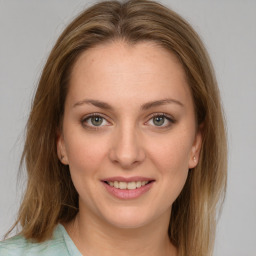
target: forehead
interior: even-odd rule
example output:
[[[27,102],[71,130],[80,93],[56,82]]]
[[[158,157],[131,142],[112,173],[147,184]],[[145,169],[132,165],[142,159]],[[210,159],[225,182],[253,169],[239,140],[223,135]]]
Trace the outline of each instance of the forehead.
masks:
[[[99,45],[82,53],[74,65],[71,75],[70,86],[68,96],[74,100],[80,100],[84,97],[92,97],[101,100],[113,100],[118,98],[122,101],[141,100],[145,99],[152,100],[169,96],[186,102],[189,96],[191,99],[189,88],[187,84],[185,72],[181,63],[175,55],[153,42],[142,42],[134,44],[129,44],[122,41],[118,41]]]

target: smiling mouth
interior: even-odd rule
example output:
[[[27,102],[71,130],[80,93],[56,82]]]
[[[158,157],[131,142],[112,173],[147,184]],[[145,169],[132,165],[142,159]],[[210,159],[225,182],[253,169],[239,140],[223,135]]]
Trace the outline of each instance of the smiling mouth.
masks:
[[[126,190],[126,189],[130,190],[134,190],[144,186],[154,181],[134,181],[130,182],[116,181],[103,181],[107,184],[112,187],[122,190]]]

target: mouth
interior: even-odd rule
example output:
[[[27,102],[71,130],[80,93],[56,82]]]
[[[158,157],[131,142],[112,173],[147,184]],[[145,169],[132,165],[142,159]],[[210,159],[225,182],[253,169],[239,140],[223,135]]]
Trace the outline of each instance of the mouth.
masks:
[[[109,178],[102,180],[102,183],[107,191],[113,196],[120,199],[135,199],[141,197],[142,195],[147,193],[152,187],[155,181],[155,180],[151,178],[141,177],[140,176],[125,178],[127,177],[122,177],[118,176],[120,177],[115,177]]]
[[[104,181],[104,183],[108,184],[108,185],[117,189],[124,190],[134,190],[142,187],[145,186],[150,183],[154,181],[153,180],[147,181],[133,181],[129,182],[114,180],[116,181]]]
[[[102,183],[107,191],[113,196],[121,200],[134,199],[141,197],[143,195],[148,193],[151,189],[155,181],[155,180],[150,179],[141,177],[123,178],[125,177],[114,177],[106,180],[102,180]]]

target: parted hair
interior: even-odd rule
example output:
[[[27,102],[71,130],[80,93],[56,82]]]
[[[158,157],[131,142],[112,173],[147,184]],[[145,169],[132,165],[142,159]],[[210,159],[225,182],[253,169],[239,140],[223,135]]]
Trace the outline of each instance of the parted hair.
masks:
[[[79,211],[78,194],[72,182],[68,166],[63,165],[58,159],[56,142],[62,126],[65,99],[68,91],[71,70],[79,56],[85,51],[98,45],[117,40],[123,40],[131,45],[144,41],[152,41],[175,54],[183,65],[193,99],[198,127],[202,127],[203,139],[199,162],[195,168],[190,170],[183,190],[173,204],[169,227],[169,239],[178,248],[179,256],[211,256],[213,249],[217,217],[225,196],[227,173],[227,151],[225,126],[219,91],[210,59],[198,35],[190,25],[176,13],[159,3],[148,0],[131,0],[126,2],[112,1],[106,1],[95,4],[83,12],[68,25],[58,39],[50,54],[42,72],[32,104],[30,114],[26,128],[26,138],[21,163],[25,164],[27,172],[27,185],[16,221],[11,230],[16,226],[21,226],[20,234],[30,240],[40,242],[50,239],[57,224],[71,221]]]

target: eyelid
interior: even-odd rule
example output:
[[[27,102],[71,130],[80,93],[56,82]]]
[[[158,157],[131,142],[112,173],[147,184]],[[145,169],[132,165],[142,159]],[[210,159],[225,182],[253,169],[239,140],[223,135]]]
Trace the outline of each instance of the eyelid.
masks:
[[[81,118],[81,122],[83,127],[90,129],[96,130],[101,129],[105,126],[109,126],[110,125],[97,126],[93,126],[86,124],[85,125],[86,120],[93,117],[98,116],[104,119],[105,121],[106,119],[106,122],[111,124],[108,120],[108,119],[104,114],[95,112],[96,113],[91,113],[86,115]]]
[[[176,119],[172,116],[169,114],[162,112],[156,112],[158,113],[154,113],[148,116],[148,122],[147,120],[146,124],[153,118],[159,116],[163,116],[172,124],[170,124],[163,126],[153,126],[161,129],[162,128],[167,128],[176,122]]]
[[[104,115],[105,114],[94,112],[96,113],[91,113],[84,116],[81,119],[82,126],[89,129],[96,130],[103,129],[104,127],[105,126],[109,126],[110,123],[111,126],[111,122],[109,122],[109,118]],[[162,126],[153,126],[156,127],[159,129],[163,128],[162,129],[170,127],[170,126],[176,122],[175,118],[169,114],[161,112],[156,112],[158,113],[153,113],[151,114],[147,117],[148,121],[144,124],[146,124],[153,118],[158,116],[162,116],[166,118],[170,123],[168,125]],[[98,126],[93,126],[86,124],[85,123],[86,120],[94,116],[98,116],[104,119],[108,124],[108,125]]]

